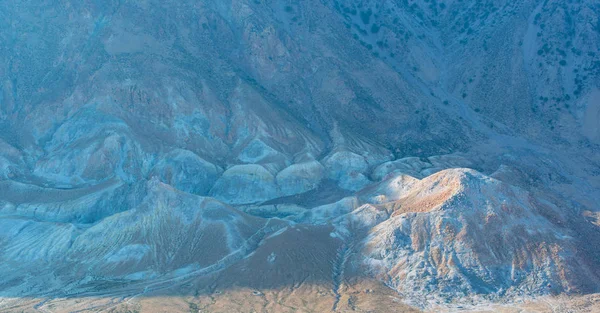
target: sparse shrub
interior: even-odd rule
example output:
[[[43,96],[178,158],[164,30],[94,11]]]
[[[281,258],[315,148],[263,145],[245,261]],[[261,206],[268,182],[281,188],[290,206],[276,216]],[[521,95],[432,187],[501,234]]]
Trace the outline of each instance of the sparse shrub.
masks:
[[[370,19],[372,14],[372,10],[370,9],[366,10],[368,11],[361,11],[360,14],[361,20],[362,20],[365,25],[366,23],[366,25],[370,23]]]
[[[374,33],[378,33],[380,29],[380,26],[374,23],[371,28],[371,32]]]

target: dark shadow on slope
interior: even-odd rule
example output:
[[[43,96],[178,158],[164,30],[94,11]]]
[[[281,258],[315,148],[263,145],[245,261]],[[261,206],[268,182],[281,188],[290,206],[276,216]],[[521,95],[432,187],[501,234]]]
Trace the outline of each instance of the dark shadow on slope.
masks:
[[[347,190],[340,188],[336,182],[330,179],[326,179],[321,182],[317,188],[300,194],[277,198],[267,201],[261,204],[264,205],[291,204],[297,204],[308,208],[312,208],[323,205],[337,202],[343,198],[353,195],[352,191]]]

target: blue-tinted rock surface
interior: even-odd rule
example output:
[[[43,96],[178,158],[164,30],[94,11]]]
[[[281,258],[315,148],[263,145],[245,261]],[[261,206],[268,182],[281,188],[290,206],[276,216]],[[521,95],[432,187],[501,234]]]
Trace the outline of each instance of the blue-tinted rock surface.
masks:
[[[332,310],[340,310],[351,275],[380,281],[419,307],[510,300],[543,295],[593,293],[600,289],[600,126],[600,7],[593,1],[373,1],[312,0],[291,2],[277,0],[191,1],[5,1],[0,7],[0,278],[0,312],[29,297],[47,299],[84,294],[130,299],[194,281],[212,290],[241,287],[278,290],[301,285],[330,286],[318,293]]]

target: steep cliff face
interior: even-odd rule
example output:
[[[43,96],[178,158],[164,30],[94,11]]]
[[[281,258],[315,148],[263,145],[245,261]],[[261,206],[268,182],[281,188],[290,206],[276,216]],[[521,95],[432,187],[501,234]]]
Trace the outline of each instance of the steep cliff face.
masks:
[[[420,307],[479,295],[488,300],[547,294],[597,291],[600,265],[598,215],[600,199],[600,126],[600,6],[593,1],[429,1],[245,0],[216,1],[8,1],[0,7],[0,220],[0,273],[11,279],[0,285],[0,297],[49,296],[67,284],[73,294],[92,280],[108,294],[114,281],[132,283],[131,291],[145,285],[173,286],[192,276],[228,281],[231,275],[241,275],[246,264],[262,264],[257,249],[278,251],[276,232],[288,225],[316,241],[325,233],[321,256],[329,261],[314,266],[319,283],[332,284],[332,309],[338,309],[346,273],[369,273]],[[306,268],[302,256],[310,249],[304,247],[289,253],[291,261],[277,268],[277,277],[288,268]],[[276,287],[306,280],[295,273]],[[209,276],[223,270],[221,278]],[[415,301],[430,293],[431,299]]]

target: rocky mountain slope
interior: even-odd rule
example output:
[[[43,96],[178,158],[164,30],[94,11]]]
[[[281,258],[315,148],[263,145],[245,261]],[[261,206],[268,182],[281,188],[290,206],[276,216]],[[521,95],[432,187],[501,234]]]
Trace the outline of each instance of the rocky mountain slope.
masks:
[[[436,294],[443,298],[454,297],[463,298],[473,294],[481,294],[497,296],[510,296],[526,294],[532,291],[554,294],[564,292],[593,291],[597,283],[594,269],[581,259],[576,242],[570,230],[556,225],[562,219],[558,208],[540,201],[519,188],[504,183],[471,170],[451,169],[437,173],[417,182],[409,180],[410,187],[399,195],[399,199],[382,205],[389,214],[389,218],[372,228],[365,242],[367,262],[377,272],[383,272],[390,285],[410,295],[408,299],[423,300],[418,296]],[[407,188],[400,182],[396,188]]]
[[[415,309],[465,308],[490,302],[513,303],[538,296],[593,297],[600,285],[600,5],[590,0],[554,1],[358,0],[104,1],[4,1],[0,7],[0,271],[0,310],[72,310],[109,311],[158,299],[190,297],[218,311],[233,309],[233,303],[255,303],[255,310],[409,311]]]

